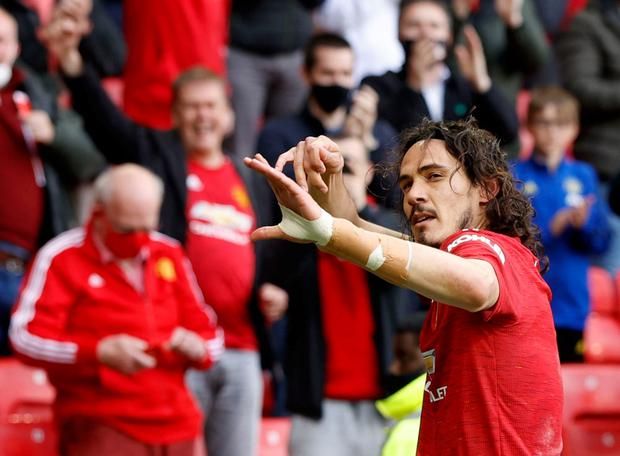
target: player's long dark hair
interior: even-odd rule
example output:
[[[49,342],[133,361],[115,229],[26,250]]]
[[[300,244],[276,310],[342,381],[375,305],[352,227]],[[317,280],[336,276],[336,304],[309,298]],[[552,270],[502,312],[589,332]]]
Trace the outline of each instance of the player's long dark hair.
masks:
[[[439,122],[425,120],[419,125],[402,133],[395,151],[398,170],[407,151],[416,143],[433,139],[444,140],[449,152],[461,165],[472,184],[492,194],[493,187],[497,182],[497,195],[487,203],[485,212],[487,221],[485,229],[512,237],[518,237],[521,241],[539,260],[540,271],[545,272],[548,266],[548,260],[544,254],[539,231],[532,221],[534,210],[529,200],[516,188],[515,181],[508,167],[506,157],[500,148],[498,140],[490,133],[479,128],[472,118],[466,120]]]

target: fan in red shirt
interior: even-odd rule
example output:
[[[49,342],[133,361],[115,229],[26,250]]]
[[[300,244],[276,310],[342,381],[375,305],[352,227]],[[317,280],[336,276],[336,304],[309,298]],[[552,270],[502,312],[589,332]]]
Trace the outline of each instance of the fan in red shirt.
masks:
[[[404,235],[359,219],[342,180],[343,159],[336,144],[327,138],[311,138],[282,155],[274,169],[259,155],[245,163],[267,177],[282,207],[283,220],[278,226],[264,227],[252,234],[254,239],[279,238],[316,243],[322,251],[350,260],[388,281],[413,290],[433,301],[420,338],[427,374],[417,455],[427,456],[456,455],[558,455],[562,452],[561,423],[563,398],[558,354],[550,305],[550,291],[539,273],[547,266],[532,218],[532,206],[517,189],[496,139],[471,121],[423,122],[416,128],[403,133],[397,151],[398,182],[403,194],[403,212],[411,231]],[[282,165],[294,159],[297,183],[280,173]]]

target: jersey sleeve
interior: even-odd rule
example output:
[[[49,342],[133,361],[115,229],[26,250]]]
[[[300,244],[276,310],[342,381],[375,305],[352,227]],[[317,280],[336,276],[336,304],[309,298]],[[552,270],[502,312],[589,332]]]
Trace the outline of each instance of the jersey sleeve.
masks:
[[[55,255],[56,251],[53,244],[43,248],[35,258],[31,268],[27,274],[12,317],[9,335],[11,343],[18,357],[29,364],[45,368],[54,375],[87,376],[96,376],[98,364],[96,353],[96,342],[89,340],[83,340],[78,336],[70,335],[67,330],[67,324],[77,293],[66,274],[70,266],[63,255]]]
[[[474,259],[485,261],[492,266],[498,281],[499,289],[499,295],[495,304],[488,309],[482,311],[481,314],[485,321],[501,318],[510,321],[516,320],[518,309],[514,306],[509,294],[507,276],[509,265],[506,250],[496,239],[482,232],[462,232],[451,240],[447,245],[445,250],[449,253],[465,258]]]
[[[179,308],[180,326],[195,332],[203,338],[208,355],[203,362],[197,363],[194,367],[201,369],[205,369],[209,367],[219,359],[224,349],[224,332],[217,324],[217,317],[212,308],[206,303],[200,290],[192,268],[189,261],[179,247],[176,257],[178,276],[178,286],[177,295]]]

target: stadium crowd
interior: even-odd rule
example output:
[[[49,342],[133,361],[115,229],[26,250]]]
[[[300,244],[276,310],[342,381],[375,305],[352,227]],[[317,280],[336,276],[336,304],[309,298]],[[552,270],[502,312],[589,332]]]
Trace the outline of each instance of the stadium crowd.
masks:
[[[494,135],[524,196],[531,202],[549,266],[543,277],[548,285],[559,362],[587,363],[587,329],[594,293],[590,270],[598,268],[613,278],[620,274],[620,0],[159,0],[0,0],[0,356],[44,368],[56,392],[54,408],[60,455],[144,454],[250,456],[258,454],[261,416],[290,416],[290,456],[415,454],[423,394],[434,395],[423,382],[429,366],[418,345],[424,315],[434,304],[430,299],[376,277],[369,270],[331,255],[309,243],[251,239],[254,229],[280,223],[280,208],[265,179],[245,166],[242,159],[259,153],[271,166],[281,165],[281,153],[306,148],[315,137],[328,136],[344,158],[343,181],[358,216],[377,226],[409,233],[408,220],[402,220],[402,182],[391,164],[401,133],[431,121],[440,126],[463,120]],[[283,171],[299,182],[300,160]],[[503,454],[524,454],[514,448]]]

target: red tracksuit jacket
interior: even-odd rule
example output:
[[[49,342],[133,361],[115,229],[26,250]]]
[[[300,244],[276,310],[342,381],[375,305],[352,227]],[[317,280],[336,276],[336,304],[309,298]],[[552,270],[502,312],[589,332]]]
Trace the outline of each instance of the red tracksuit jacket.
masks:
[[[54,238],[39,251],[26,278],[11,322],[10,337],[16,353],[28,363],[44,367],[57,391],[55,407],[57,419],[72,417],[89,417],[122,431],[140,441],[156,444],[164,444],[193,438],[200,433],[201,416],[184,383],[184,374],[189,362],[182,357],[165,349],[163,345],[170,337],[175,327],[181,326],[196,332],[205,339],[209,355],[197,368],[208,368],[223,350],[223,333],[217,328],[215,314],[203,301],[187,259],[176,241],[158,233],[151,234],[144,270],[145,291],[141,294],[129,284],[120,268],[114,263],[105,261],[95,243],[90,228],[77,228]],[[131,375],[125,375],[99,363],[96,358],[96,344],[105,336],[121,333],[128,334],[150,342],[150,351],[157,357],[157,366]]]

